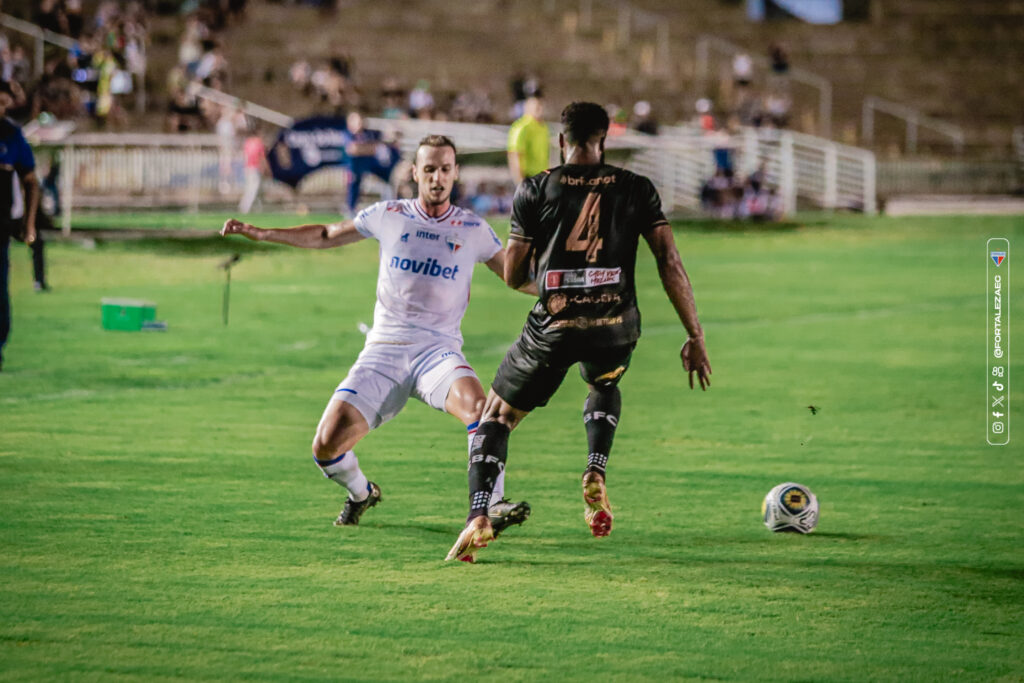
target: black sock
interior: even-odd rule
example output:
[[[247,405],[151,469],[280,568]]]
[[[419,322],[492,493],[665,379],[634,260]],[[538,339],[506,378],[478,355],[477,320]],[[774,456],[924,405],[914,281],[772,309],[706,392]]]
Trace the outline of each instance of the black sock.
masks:
[[[487,514],[490,498],[498,476],[503,471],[505,464],[510,430],[508,426],[495,421],[489,421],[480,424],[474,437],[469,459],[469,502],[470,510],[467,521],[479,516]]]
[[[621,409],[621,395],[617,385],[609,388],[594,387],[588,396],[584,406],[583,417],[586,429],[589,451],[587,468],[585,472],[597,472],[604,475]]]

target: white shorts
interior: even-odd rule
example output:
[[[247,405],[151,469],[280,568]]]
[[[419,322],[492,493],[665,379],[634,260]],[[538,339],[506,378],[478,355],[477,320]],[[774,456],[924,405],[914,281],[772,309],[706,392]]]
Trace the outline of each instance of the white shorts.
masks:
[[[367,343],[346,377],[335,390],[332,400],[343,401],[352,404],[363,416],[372,430],[396,416],[411,395],[432,407],[443,412],[450,387],[460,377],[477,376],[463,355],[458,342],[432,340],[425,343],[410,343],[406,344],[374,342]]]

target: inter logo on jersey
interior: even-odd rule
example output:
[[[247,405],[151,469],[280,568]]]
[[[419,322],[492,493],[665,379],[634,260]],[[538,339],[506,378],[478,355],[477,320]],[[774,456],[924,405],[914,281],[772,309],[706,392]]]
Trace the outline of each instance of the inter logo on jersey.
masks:
[[[462,241],[456,238],[450,236],[446,238],[446,242],[449,248],[452,253],[456,253],[463,245]]]
[[[990,252],[990,256],[997,267],[1001,265],[1004,260],[1006,256],[1006,252],[1002,251],[994,251]]]

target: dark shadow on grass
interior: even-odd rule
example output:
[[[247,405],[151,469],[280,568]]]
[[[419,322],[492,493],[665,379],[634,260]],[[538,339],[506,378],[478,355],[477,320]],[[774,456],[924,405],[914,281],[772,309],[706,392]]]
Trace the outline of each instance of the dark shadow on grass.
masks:
[[[810,538],[831,538],[847,540],[865,540],[878,541],[891,539],[891,537],[881,535],[861,534],[837,532],[820,532],[816,531],[807,535]]]
[[[283,248],[279,245],[257,242],[237,237],[225,238],[215,234],[208,234],[201,237],[176,238],[170,237],[146,238],[110,241],[96,238],[98,248],[142,253],[202,257],[222,255],[227,257],[234,253],[243,254],[264,253]]]
[[[361,526],[383,529],[391,529],[410,532],[425,533],[433,535],[439,535],[450,536],[454,540],[458,535],[462,528],[453,525],[449,526],[424,525],[412,523],[403,524],[381,523],[369,523]]]
[[[805,221],[792,221],[760,222],[737,220],[729,220],[706,218],[689,218],[672,221],[672,225],[676,231],[687,232],[736,234],[749,233],[782,233],[791,232],[804,228],[819,228],[828,226],[826,221],[818,219]]]

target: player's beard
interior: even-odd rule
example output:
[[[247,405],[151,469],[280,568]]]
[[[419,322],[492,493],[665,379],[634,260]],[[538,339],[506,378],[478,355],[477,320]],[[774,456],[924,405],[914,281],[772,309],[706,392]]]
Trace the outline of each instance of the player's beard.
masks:
[[[422,199],[425,205],[430,206],[441,206],[448,202],[452,192],[450,190],[441,194],[439,199],[434,199],[432,194],[428,193],[422,196]]]

